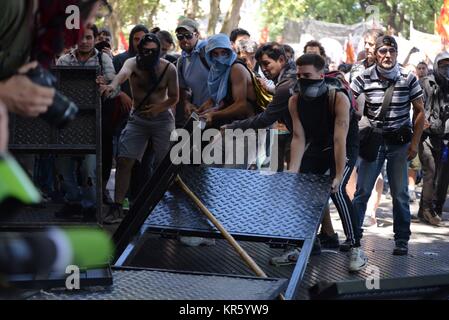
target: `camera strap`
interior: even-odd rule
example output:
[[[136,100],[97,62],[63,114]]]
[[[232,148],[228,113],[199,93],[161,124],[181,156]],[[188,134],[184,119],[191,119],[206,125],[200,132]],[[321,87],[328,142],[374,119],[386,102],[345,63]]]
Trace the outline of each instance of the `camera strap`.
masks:
[[[159,78],[157,82],[151,87],[144,98],[140,103],[135,109],[135,111],[138,111],[143,107],[150,96],[157,88],[160,84],[166,73],[170,65],[168,62],[162,74]]]

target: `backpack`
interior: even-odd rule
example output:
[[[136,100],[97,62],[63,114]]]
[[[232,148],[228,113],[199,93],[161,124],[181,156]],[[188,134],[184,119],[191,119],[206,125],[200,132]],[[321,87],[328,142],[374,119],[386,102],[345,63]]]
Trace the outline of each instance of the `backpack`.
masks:
[[[233,65],[238,64],[243,65],[250,74],[254,90],[255,91],[256,101],[248,100],[255,108],[256,113],[260,113],[264,112],[273,99],[273,94],[267,91],[261,84],[258,79],[257,75],[250,69],[248,67],[242,60],[236,59]],[[232,100],[232,86],[230,77],[229,76],[228,85],[228,91],[227,95],[226,100]]]
[[[435,80],[429,77],[425,77],[421,82],[425,95],[425,118],[429,123],[430,127],[424,130],[427,134],[438,135],[443,135],[445,130],[445,124],[446,120],[442,109],[446,106],[442,105],[442,99],[439,93],[438,86],[435,81]]]
[[[339,71],[332,71],[334,72],[329,72],[325,74],[325,81],[331,88],[333,87],[337,89],[337,91],[342,91],[346,94],[349,99],[351,106],[351,110],[355,112],[357,112],[359,109],[357,102],[353,94],[349,84],[344,77],[344,75]]]

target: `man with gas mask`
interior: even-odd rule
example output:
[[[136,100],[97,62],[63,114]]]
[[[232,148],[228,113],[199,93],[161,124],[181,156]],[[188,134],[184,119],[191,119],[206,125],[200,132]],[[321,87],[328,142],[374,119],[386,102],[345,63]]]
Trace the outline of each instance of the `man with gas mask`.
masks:
[[[419,219],[436,226],[441,222],[442,210],[446,197],[449,184],[448,147],[449,133],[449,52],[443,52],[437,55],[434,65],[435,69],[434,76],[430,76],[422,79],[422,83],[425,95],[425,129],[423,133],[418,152],[422,164],[423,176],[423,185],[422,192],[418,214]]]
[[[395,247],[393,251],[393,255],[407,255],[410,235],[410,214],[408,184],[408,162],[416,156],[424,125],[423,93],[416,76],[400,67],[397,61],[398,51],[398,46],[395,39],[390,36],[383,36],[376,39],[375,50],[376,64],[366,70],[352,81],[351,88],[356,98],[364,93],[366,98],[365,111],[367,118],[366,129],[361,130],[367,132],[366,138],[361,139],[361,145],[360,154],[362,158],[359,168],[357,186],[353,202],[354,209],[359,217],[360,225],[363,221],[368,201],[375,182],[386,159],[387,161],[387,174],[393,200],[394,233]],[[413,104],[413,130],[410,118],[410,104]]]
[[[342,219],[345,232],[351,244],[351,253],[348,270],[355,273],[366,267],[367,259],[360,246],[360,234],[358,229],[357,218],[354,214],[351,202],[345,190],[346,184],[350,176],[357,157],[357,147],[353,148],[349,147],[358,141],[357,122],[347,94],[342,91],[327,84],[324,79],[325,61],[319,54],[305,54],[296,61],[298,80],[298,85],[293,96],[289,100],[289,111],[292,120],[293,132],[291,146],[290,167],[289,171],[293,173],[305,173],[324,174],[329,171],[332,178],[331,198],[335,204]],[[271,258],[271,264],[281,264],[296,261],[299,254],[298,248],[285,252],[283,256]]]
[[[123,216],[123,204],[130,181],[130,174],[135,161],[141,161],[147,147],[150,143],[154,157],[154,169],[158,166],[170,148],[170,135],[175,128],[173,115],[171,109],[179,101],[179,88],[176,67],[166,60],[160,58],[161,45],[157,35],[148,32],[139,43],[137,56],[127,60],[119,73],[110,85],[101,86],[102,93],[108,96],[121,84],[129,79],[133,98],[133,108],[127,124],[121,135],[119,143],[119,152],[117,166],[115,192],[115,200],[108,215],[105,219],[104,223],[118,223]]]

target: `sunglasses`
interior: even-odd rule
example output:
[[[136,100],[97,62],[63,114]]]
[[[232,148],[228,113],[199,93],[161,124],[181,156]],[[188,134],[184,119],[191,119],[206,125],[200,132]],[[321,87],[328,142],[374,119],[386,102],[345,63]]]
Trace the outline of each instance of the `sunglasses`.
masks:
[[[398,51],[394,48],[382,48],[378,50],[378,53],[382,55],[386,55],[388,51],[391,55],[398,53],[396,52]]]
[[[179,41],[181,41],[185,39],[190,40],[193,38],[194,34],[193,33],[190,33],[186,34],[177,34],[176,36]]]
[[[151,55],[156,54],[158,50],[156,49],[143,49],[141,53],[143,55]]]

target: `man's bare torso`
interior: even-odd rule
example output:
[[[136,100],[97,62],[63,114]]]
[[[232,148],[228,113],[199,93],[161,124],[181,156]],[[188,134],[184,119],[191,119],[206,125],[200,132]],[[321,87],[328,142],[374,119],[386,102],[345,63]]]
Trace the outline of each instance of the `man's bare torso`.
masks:
[[[134,57],[133,59],[132,70],[133,72],[130,78],[131,89],[133,96],[133,108],[138,108],[142,101],[146,96],[149,91],[154,85],[154,83],[150,83],[150,75],[149,71],[143,71],[138,68]],[[168,98],[167,94],[169,82],[168,71],[170,70],[167,70],[158,86],[149,97],[145,102],[144,106],[140,107],[139,112],[147,110],[149,105],[154,104],[160,103],[164,101]],[[157,79],[159,80],[164,71],[170,63],[167,60],[161,59],[157,67],[156,66],[156,71]]]

